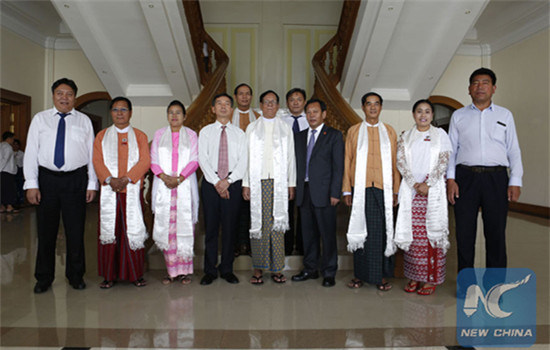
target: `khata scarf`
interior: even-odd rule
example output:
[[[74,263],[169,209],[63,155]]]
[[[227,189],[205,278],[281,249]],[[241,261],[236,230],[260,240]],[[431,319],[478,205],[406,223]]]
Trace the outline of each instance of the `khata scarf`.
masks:
[[[198,195],[196,175],[194,172],[190,177],[185,179],[177,188],[176,234],[177,240],[177,250],[176,254],[186,260],[192,259],[194,248],[193,224],[197,222],[198,214]],[[161,179],[155,176],[153,181],[152,204],[152,208],[155,218],[153,233],[153,238],[157,246],[162,250],[168,250],[169,247],[168,236],[170,217],[171,195],[172,190],[167,187]],[[172,169],[172,133],[170,127],[166,127],[159,141],[158,150],[158,157],[159,165],[165,174],[171,174],[174,176],[179,175],[184,168],[189,162],[191,149],[189,137],[185,127],[181,127],[179,133],[178,156],[177,173],[173,174]]]
[[[147,238],[147,234],[143,219],[140,196],[140,189],[141,179],[133,183],[128,183],[126,190],[126,217],[127,235],[130,247],[133,250],[144,248],[144,243]],[[116,194],[109,185],[103,185],[101,190],[100,201],[100,240],[102,244],[111,244],[116,241],[115,234],[116,212]],[[103,158],[106,166],[114,178],[118,176],[118,134],[115,126],[113,125],[106,130],[102,143]],[[128,159],[127,170],[131,169],[139,160],[139,150],[134,130],[130,125],[128,132]]]
[[[354,192],[352,202],[352,210],[347,234],[348,244],[348,251],[353,252],[358,249],[362,249],[368,236],[365,212],[365,189],[368,151],[368,136],[367,123],[363,122],[360,127],[358,137],[356,153],[356,164],[354,184]],[[384,124],[381,121],[378,126],[382,167],[385,215],[386,227],[386,247],[385,256],[391,256],[391,247],[393,236],[393,207],[392,162],[392,158],[391,145],[387,130]]]
[[[443,175],[436,179],[432,178],[432,170],[438,165],[439,155],[441,148],[440,132],[437,128],[430,126],[429,132],[430,138],[430,170],[427,182],[434,184],[429,188],[426,218],[426,223],[427,237],[433,248],[441,248],[445,254],[449,247],[448,234],[448,218],[446,194],[446,190]],[[412,214],[411,209],[413,196],[415,191],[407,185],[406,181],[402,180],[400,188],[399,199],[400,204],[398,212],[393,249],[395,250],[395,246],[407,251],[413,239],[412,230]],[[402,137],[405,154],[406,165],[412,173],[412,146],[421,134],[415,132],[416,125],[412,129],[404,133]]]
[[[288,138],[293,136],[292,131],[284,121],[275,116],[273,128],[273,152],[274,192],[273,215],[274,219],[273,226],[273,231],[285,231],[289,229],[288,206],[288,168],[287,164],[289,153],[295,151],[288,149]],[[262,234],[261,176],[262,172],[265,132],[265,122],[264,118],[259,118],[248,127],[252,128],[249,134],[249,178],[251,205],[251,220],[250,237],[256,239],[260,239]]]

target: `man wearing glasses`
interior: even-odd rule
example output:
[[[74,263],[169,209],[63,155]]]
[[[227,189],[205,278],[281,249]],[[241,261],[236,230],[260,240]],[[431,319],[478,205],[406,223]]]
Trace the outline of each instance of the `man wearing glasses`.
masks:
[[[293,131],[285,122],[276,116],[279,106],[279,96],[273,91],[269,90],[261,94],[260,99],[262,116],[248,126],[246,131],[249,158],[248,165],[248,171],[243,180],[243,199],[251,201],[251,224],[250,233],[254,274],[250,280],[251,284],[263,284],[262,270],[270,270],[273,281],[277,283],[286,283],[286,278],[281,272],[284,267],[285,254],[284,249],[284,232],[289,229],[288,201],[294,198],[296,182],[296,170]]]

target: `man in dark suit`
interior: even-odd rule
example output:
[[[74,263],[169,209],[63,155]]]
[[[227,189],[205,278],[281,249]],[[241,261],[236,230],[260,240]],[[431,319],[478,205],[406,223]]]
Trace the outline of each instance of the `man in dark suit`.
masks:
[[[296,204],[300,208],[304,248],[303,270],[298,274],[292,277],[292,281],[302,281],[319,278],[319,268],[324,278],[322,286],[329,287],[334,286],[337,268],[336,207],[340,200],[341,191],[344,168],[344,144],[341,132],[323,124],[326,117],[326,105],[322,100],[312,99],[307,102],[305,109],[309,128],[295,135],[295,146],[297,173]],[[322,242],[322,252],[320,260],[320,238]]]

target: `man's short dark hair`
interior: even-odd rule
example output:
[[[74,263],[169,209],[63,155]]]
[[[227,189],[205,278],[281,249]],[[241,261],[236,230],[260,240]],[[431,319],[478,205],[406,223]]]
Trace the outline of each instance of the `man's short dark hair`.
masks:
[[[383,100],[381,96],[377,93],[373,92],[369,92],[364,95],[363,96],[361,99],[361,105],[364,106],[368,97],[372,96],[376,96],[379,100],[380,101],[380,105],[383,105]]]
[[[497,79],[495,73],[490,69],[482,67],[476,70],[470,75],[469,82],[471,84],[476,76],[483,75],[487,75],[491,78],[492,82],[492,85],[495,85]]]
[[[14,139],[14,146],[16,144],[20,146],[21,146],[21,141],[18,139]]]
[[[109,106],[109,110],[111,110],[116,102],[122,101],[126,102],[127,105],[129,110],[132,111],[132,105],[131,101],[127,98],[122,96],[119,96],[112,99]]]
[[[2,141],[4,141],[15,136],[13,132],[7,131],[2,134]]]
[[[247,84],[245,83],[241,83],[235,87],[234,91],[234,95],[238,95],[237,94],[239,88],[244,86],[248,87],[248,88],[250,91],[250,95],[253,96],[253,92],[252,88]]]
[[[307,111],[307,108],[310,104],[319,103],[322,112],[327,110],[327,107],[325,102],[319,99],[315,98],[314,98],[307,101],[305,106],[304,109],[305,110]]]
[[[271,93],[275,95],[276,96],[277,104],[281,103],[278,95],[275,91],[271,90],[267,90],[261,94],[259,99],[260,103],[263,103],[263,99],[266,95]]]
[[[214,106],[215,106],[216,100],[221,97],[226,97],[230,100],[231,104],[231,107],[233,107],[234,100],[233,99],[230,95],[224,92],[224,93],[217,94],[213,99],[211,105]]]
[[[183,113],[184,117],[186,115],[186,111],[185,107],[181,101],[177,100],[172,100],[174,101],[171,101],[167,108],[167,114],[169,110],[172,106],[178,106],[182,108]]]
[[[59,79],[53,83],[51,88],[52,94],[53,94],[56,88],[63,84],[67,85],[73,90],[75,97],[77,94],[77,87],[74,81],[70,79],[66,78],[63,78]]]
[[[286,100],[288,103],[288,100],[292,94],[296,93],[300,93],[303,97],[305,101],[306,99],[306,94],[305,90],[304,90],[300,88],[294,88],[290,90],[289,90],[286,95]]]

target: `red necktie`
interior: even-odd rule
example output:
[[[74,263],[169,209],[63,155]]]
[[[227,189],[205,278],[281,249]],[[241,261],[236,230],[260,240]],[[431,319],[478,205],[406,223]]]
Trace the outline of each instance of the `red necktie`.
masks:
[[[228,169],[228,148],[226,128],[228,126],[222,126],[222,130],[220,138],[219,148],[218,167],[218,176],[221,180],[225,179],[228,175],[229,170]]]

